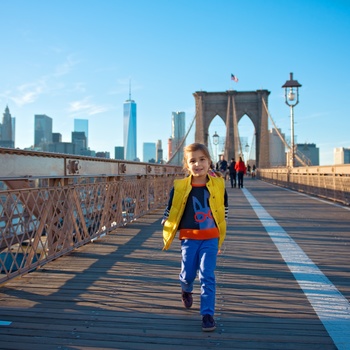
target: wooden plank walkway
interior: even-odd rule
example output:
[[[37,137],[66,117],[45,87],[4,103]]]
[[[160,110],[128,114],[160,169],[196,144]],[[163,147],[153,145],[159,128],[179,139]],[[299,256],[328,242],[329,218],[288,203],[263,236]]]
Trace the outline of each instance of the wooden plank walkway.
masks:
[[[187,310],[182,307],[178,277],[180,262],[179,240],[175,240],[170,251],[163,252],[160,220],[164,209],[154,212],[68,255],[46,265],[41,269],[14,280],[0,287],[0,349],[7,349],[181,349],[272,349],[287,350],[338,349],[333,341],[257,216],[242,190],[227,188],[229,195],[229,227],[222,255],[218,257],[217,278],[217,328],[215,332],[206,333],[201,331],[201,318],[199,314],[199,285],[197,281],[193,309]],[[252,179],[245,179],[246,188],[297,243],[349,301],[350,295],[350,275],[349,243],[350,211]]]

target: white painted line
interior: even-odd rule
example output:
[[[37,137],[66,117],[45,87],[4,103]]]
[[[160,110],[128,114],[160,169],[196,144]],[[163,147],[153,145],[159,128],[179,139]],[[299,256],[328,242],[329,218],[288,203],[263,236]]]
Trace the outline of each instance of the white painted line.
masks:
[[[10,321],[0,321],[0,326],[6,326],[11,325],[12,322]]]
[[[348,301],[322,272],[287,233],[268,213],[250,193],[246,188],[241,189],[276,246],[287,265],[315,311],[335,344],[339,350],[350,350],[350,305]]]

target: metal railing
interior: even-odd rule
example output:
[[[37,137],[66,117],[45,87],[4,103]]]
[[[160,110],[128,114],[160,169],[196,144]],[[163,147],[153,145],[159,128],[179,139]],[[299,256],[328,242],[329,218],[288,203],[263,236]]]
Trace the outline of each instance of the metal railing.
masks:
[[[0,284],[10,279],[28,272],[38,267],[104,235],[118,227],[122,226],[161,206],[165,207],[174,179],[183,175],[182,167],[134,162],[119,161],[67,155],[4,149],[0,149]]]
[[[350,164],[345,165],[323,166],[297,167],[289,169],[283,168],[257,169],[257,177],[262,180],[280,186],[285,187],[312,195],[320,197],[347,205],[350,205]]]
[[[120,161],[70,155],[37,152],[0,148],[0,284],[10,279],[28,272],[108,233],[116,228],[124,225],[159,207],[165,207],[174,179],[184,175],[181,167],[167,165]],[[350,164],[340,166],[257,169],[257,175],[261,180],[346,204],[350,204]]]

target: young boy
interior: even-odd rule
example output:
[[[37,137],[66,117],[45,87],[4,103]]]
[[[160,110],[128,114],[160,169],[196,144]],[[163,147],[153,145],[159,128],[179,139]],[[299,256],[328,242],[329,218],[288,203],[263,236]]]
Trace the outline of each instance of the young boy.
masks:
[[[226,225],[228,206],[224,178],[209,176],[211,161],[209,152],[205,144],[195,143],[184,148],[184,167],[190,175],[183,179],[174,181],[174,186],[170,193],[170,199],[162,220],[163,230],[164,250],[168,250],[178,230],[180,230],[181,250],[182,254],[181,269],[179,277],[182,290],[182,300],[185,307],[190,308],[193,302],[192,294],[194,281],[198,272],[201,289],[200,311],[202,316],[202,331],[213,331],[217,327],[214,320],[216,287],[215,272],[217,255],[226,235]]]

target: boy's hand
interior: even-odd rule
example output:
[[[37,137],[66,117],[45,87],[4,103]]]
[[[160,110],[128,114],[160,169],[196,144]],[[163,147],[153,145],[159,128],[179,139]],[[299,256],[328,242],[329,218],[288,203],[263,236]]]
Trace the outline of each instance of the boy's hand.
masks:
[[[164,225],[167,220],[165,219],[164,218],[161,222],[161,225],[165,226]]]

